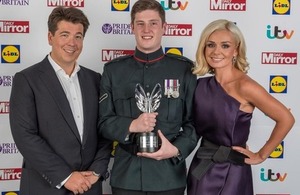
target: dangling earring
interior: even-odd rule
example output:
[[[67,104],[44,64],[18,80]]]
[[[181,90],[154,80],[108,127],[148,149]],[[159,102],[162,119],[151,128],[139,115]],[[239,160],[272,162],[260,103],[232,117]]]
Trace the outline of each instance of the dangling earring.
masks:
[[[237,63],[236,62],[236,56],[233,56],[232,61],[233,64]]]

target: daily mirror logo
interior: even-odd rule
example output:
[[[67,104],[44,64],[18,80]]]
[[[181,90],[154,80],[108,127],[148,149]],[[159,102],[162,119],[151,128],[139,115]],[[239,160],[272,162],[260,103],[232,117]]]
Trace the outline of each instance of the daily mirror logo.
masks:
[[[103,49],[102,52],[102,61],[104,62],[112,60],[118,57],[119,57],[127,55],[132,55],[134,54],[134,50],[125,50],[109,49]]]
[[[8,21],[0,20],[0,33],[29,33],[29,21]]]
[[[215,11],[246,11],[246,0],[210,0],[210,10]]]
[[[0,181],[15,180],[20,180],[21,176],[21,170],[23,169],[19,168],[11,168],[9,169],[0,169]]]
[[[62,6],[71,7],[84,7],[84,0],[47,0],[47,6],[50,7]]]
[[[261,59],[261,63],[264,64],[270,64],[287,65],[296,65],[297,63],[297,53],[281,52],[262,52]]]
[[[9,107],[10,108],[9,106],[11,104],[7,101],[0,101],[0,114],[9,114],[9,109],[10,111]]]
[[[192,36],[192,24],[167,24],[167,27],[164,35],[167,36]]]

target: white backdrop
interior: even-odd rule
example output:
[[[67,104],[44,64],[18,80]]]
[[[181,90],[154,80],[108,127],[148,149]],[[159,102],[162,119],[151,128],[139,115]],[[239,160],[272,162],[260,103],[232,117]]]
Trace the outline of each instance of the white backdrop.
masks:
[[[201,31],[212,20],[223,18],[235,21],[244,34],[247,44],[247,52],[250,65],[249,75],[261,84],[264,88],[290,108],[296,119],[296,123],[290,133],[268,160],[261,164],[253,166],[253,178],[256,195],[298,195],[300,191],[297,185],[300,172],[296,165],[300,161],[299,126],[297,121],[300,115],[297,98],[300,94],[299,87],[300,80],[298,58],[300,34],[299,18],[300,14],[300,1],[284,0],[166,0],[158,0],[166,10],[169,29],[164,37],[162,45],[164,49],[181,53],[193,60]],[[47,40],[47,18],[55,5],[66,5],[79,6],[87,15],[91,24],[86,35],[83,52],[79,60],[80,64],[102,73],[103,64],[108,60],[121,55],[131,53],[135,46],[134,37],[131,33],[129,25],[130,21],[130,10],[135,0],[40,0],[0,0],[0,42],[1,52],[0,75],[0,195],[9,195],[18,194],[18,190],[22,159],[11,136],[8,119],[9,111],[9,99],[13,75],[17,72],[41,60],[49,53],[50,49]],[[275,123],[258,110],[255,110],[248,146],[254,151],[258,150],[267,139]],[[110,188],[107,181],[104,186],[105,194],[110,194]],[[190,157],[186,162],[190,163]]]

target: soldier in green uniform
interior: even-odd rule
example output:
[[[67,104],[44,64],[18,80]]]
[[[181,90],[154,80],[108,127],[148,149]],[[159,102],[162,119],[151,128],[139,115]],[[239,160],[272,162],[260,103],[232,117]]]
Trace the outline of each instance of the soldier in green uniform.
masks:
[[[110,181],[113,195],[120,195],[183,195],[186,187],[186,166],[185,159],[197,145],[197,139],[191,115],[193,95],[196,84],[196,78],[191,71],[194,63],[185,57],[173,54],[164,54],[161,44],[162,37],[166,29],[165,12],[160,4],[154,0],[139,0],[132,6],[131,17],[131,25],[136,41],[136,47],[134,55],[117,58],[105,64],[101,82],[100,96],[100,118],[99,127],[104,137],[119,143],[116,148],[114,161]],[[147,94],[151,92],[158,82],[161,87],[161,98],[156,112],[144,113],[138,108],[135,97],[135,90],[138,82]],[[153,153],[137,152],[136,145],[136,133],[154,132],[158,133],[161,143],[159,150]]]

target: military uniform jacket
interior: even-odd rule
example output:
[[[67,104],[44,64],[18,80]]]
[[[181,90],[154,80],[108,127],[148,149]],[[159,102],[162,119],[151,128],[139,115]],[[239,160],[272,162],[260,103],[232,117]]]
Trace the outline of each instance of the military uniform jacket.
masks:
[[[178,55],[164,54],[161,47],[157,52],[146,54],[136,50],[134,55],[117,58],[105,64],[100,87],[100,128],[103,136],[109,139],[118,141],[121,144],[126,144],[126,138],[130,124],[135,119],[142,113],[136,105],[135,90],[137,83],[141,84],[145,91],[151,93],[156,84],[160,83],[162,90],[162,97],[160,101],[160,105],[156,111],[158,113],[156,126],[154,131],[161,130],[165,137],[171,141],[182,152],[183,160],[177,162],[170,159],[162,160],[158,161],[153,159],[138,157],[132,154],[120,147],[116,147],[114,162],[111,174],[111,186],[124,189],[148,191],[163,191],[185,187],[186,183],[186,168],[185,159],[192,151],[196,147],[197,141],[196,135],[191,115],[193,94],[196,84],[196,76],[191,73],[192,66],[192,62],[186,58]],[[165,95],[169,80],[179,85],[178,94]],[[177,134],[182,130],[180,135]]]

